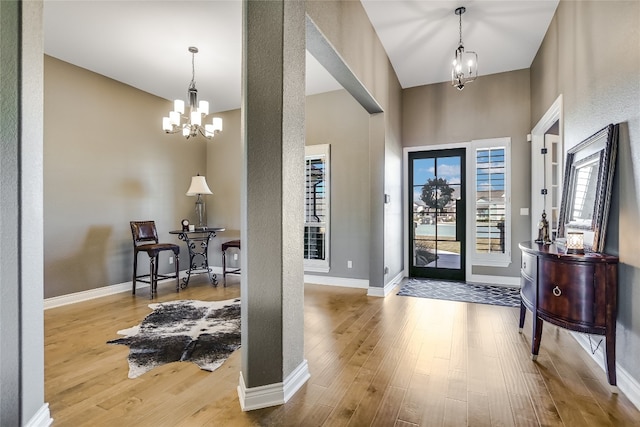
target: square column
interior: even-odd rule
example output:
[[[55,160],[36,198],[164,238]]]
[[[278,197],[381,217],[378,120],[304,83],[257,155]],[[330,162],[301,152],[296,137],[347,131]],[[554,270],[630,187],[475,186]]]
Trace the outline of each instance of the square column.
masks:
[[[242,368],[238,393],[243,411],[285,403],[310,376],[303,353],[304,301],[303,240],[305,108],[305,19],[304,2],[299,0],[245,1],[243,7],[242,139],[244,144],[241,222]]]

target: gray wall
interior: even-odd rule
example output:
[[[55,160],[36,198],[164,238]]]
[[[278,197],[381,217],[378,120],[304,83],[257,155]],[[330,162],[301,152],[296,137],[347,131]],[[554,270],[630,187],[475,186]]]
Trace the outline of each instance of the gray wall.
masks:
[[[206,173],[206,141],[199,139],[186,141],[181,135],[165,135],[158,121],[172,108],[171,102],[46,55],[44,61],[44,232],[45,298],[131,281],[133,253],[129,220],[155,220],[161,241],[180,243],[184,268],[187,264],[186,247],[168,232],[179,227],[179,220],[186,217],[195,220],[194,197],[185,196],[192,175]],[[144,254],[139,254],[139,265],[142,272],[148,271],[148,260]],[[169,271],[168,256],[161,256],[161,269]],[[207,195],[207,203],[216,199]]]
[[[345,89],[306,97],[306,145],[331,144],[331,224],[330,271],[327,276],[368,280],[370,247],[369,230],[370,225],[369,178],[369,115]],[[220,233],[211,249],[212,259],[217,262],[221,257],[219,246],[223,241],[240,238],[240,185],[242,177],[242,147],[240,141],[240,110],[233,110],[219,114],[224,119],[224,131],[211,143],[207,145],[207,176],[213,195],[207,196],[207,208],[209,223],[226,227],[227,231]],[[353,269],[347,269],[347,260],[353,260]],[[233,260],[227,260],[231,265],[235,265]],[[326,275],[321,273],[311,273],[315,275]]]
[[[327,276],[361,279],[368,279],[370,246],[369,229],[370,225],[369,138],[369,115],[346,90],[342,90],[307,97],[306,106],[306,145],[331,144],[331,171],[330,271]],[[352,269],[347,269],[347,259],[354,263]]]
[[[384,205],[384,260],[389,272],[385,275],[385,283],[388,283],[404,271],[403,252],[403,212],[404,208],[403,203],[402,170],[403,156],[402,137],[402,100],[405,92],[400,89],[399,83],[391,77],[387,91],[387,99],[388,107],[385,116],[385,147],[384,156],[385,160],[384,193],[390,196],[390,201]],[[395,76],[393,69],[388,69],[386,75]]]
[[[384,113],[377,114],[370,116],[369,137],[370,147],[369,151],[371,223],[369,234],[371,251],[369,279],[371,287],[381,287],[389,283],[403,268],[401,259],[402,247],[402,218],[400,202],[402,193],[396,172],[401,169],[401,160],[399,154],[401,150],[401,130],[400,123],[402,90],[384,49],[360,2],[354,1],[307,1],[306,6],[307,14],[312,19],[328,42],[336,51],[350,72],[376,101]],[[384,205],[384,192],[391,195],[392,205]],[[384,266],[389,267],[389,274],[383,275]]]
[[[20,426],[31,422],[45,425],[48,420],[48,411],[44,404],[44,380],[43,281],[42,240],[43,218],[42,188],[43,76],[42,1],[21,2],[4,0],[0,5],[0,138],[0,254],[2,261],[0,269],[0,426]]]
[[[473,274],[518,277],[520,272],[518,243],[530,239],[530,216],[520,216],[520,207],[530,207],[530,143],[526,141],[526,135],[531,131],[530,116],[530,88],[529,69],[478,77],[476,81],[465,86],[463,91],[456,90],[448,82],[411,88],[403,91],[402,137],[404,147],[411,147],[466,142],[476,139],[503,137],[511,137],[512,186],[511,193],[512,243],[511,247],[512,261],[510,266],[505,268],[489,267],[473,267]]]
[[[640,227],[640,113],[640,2],[566,1],[562,0],[531,68],[531,91],[532,95],[531,122],[535,124],[559,95],[563,94],[565,150],[569,148],[610,123],[621,123],[617,165],[605,252],[620,256],[619,277],[617,337],[617,361],[636,381],[640,382],[640,364],[637,359],[640,352],[640,318],[637,314],[640,301],[640,242],[634,234]]]

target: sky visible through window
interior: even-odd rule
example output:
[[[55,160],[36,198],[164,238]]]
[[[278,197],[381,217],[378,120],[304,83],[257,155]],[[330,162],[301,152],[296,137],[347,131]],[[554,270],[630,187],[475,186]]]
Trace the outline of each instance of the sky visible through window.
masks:
[[[415,159],[413,165],[413,197],[414,201],[420,201],[422,186],[429,180],[437,177],[445,179],[450,185],[454,184],[461,184],[460,156],[454,156],[452,157],[444,157],[419,159]],[[458,197],[459,186],[457,185],[455,187],[454,199]]]
[[[476,253],[504,253],[504,225],[506,208],[505,201],[505,174],[506,170],[505,159],[505,147],[477,149],[476,154],[476,247]]]
[[[505,151],[503,147],[496,149],[482,149],[477,151],[477,156],[476,161],[477,165],[476,170],[476,189],[477,193],[491,191],[504,192],[505,178]]]

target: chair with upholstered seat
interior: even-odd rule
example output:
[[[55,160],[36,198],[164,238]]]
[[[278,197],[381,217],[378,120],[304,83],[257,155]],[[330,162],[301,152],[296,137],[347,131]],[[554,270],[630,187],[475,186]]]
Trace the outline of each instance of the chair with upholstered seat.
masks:
[[[157,231],[154,221],[130,221],[130,225],[133,239],[134,253],[132,291],[135,296],[136,288],[136,281],[150,284],[150,299],[157,293],[157,283],[158,279],[169,279],[175,277],[176,283],[176,291],[179,292],[179,245],[168,243],[159,243]],[[164,251],[172,251],[175,257],[175,275],[158,274],[159,254]],[[149,257],[149,274],[137,275],[137,260],[139,252],[146,252]]]

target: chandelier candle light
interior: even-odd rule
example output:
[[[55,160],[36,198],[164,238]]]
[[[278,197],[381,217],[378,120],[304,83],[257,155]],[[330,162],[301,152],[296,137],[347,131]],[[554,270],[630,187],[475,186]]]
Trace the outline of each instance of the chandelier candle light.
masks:
[[[185,101],[178,99],[174,101],[174,110],[170,112],[169,117],[163,117],[163,130],[167,133],[176,133],[181,132],[187,138],[194,137],[199,134],[211,140],[218,133],[222,131],[222,119],[217,117],[212,118],[212,123],[202,125],[209,114],[209,103],[202,100],[198,102],[197,91],[195,84],[195,53],[198,53],[198,47],[189,47],[188,49],[192,56],[192,78],[188,90],[189,115],[185,115]]]
[[[195,204],[195,209],[198,220],[198,224],[196,228],[202,229],[206,228],[206,219],[205,204],[202,198],[202,194],[213,194],[207,184],[205,177],[198,174],[197,176],[193,176],[191,182],[190,186],[186,194],[188,196],[197,196]]]
[[[459,42],[458,47],[455,51],[455,55],[453,60],[451,73],[452,77],[452,85],[459,90],[463,89],[466,83],[469,83],[473,81],[477,78],[477,53],[470,51],[465,51],[462,39],[462,22],[461,24],[462,14],[466,12],[466,7],[459,7],[455,10],[455,14],[459,16]]]

